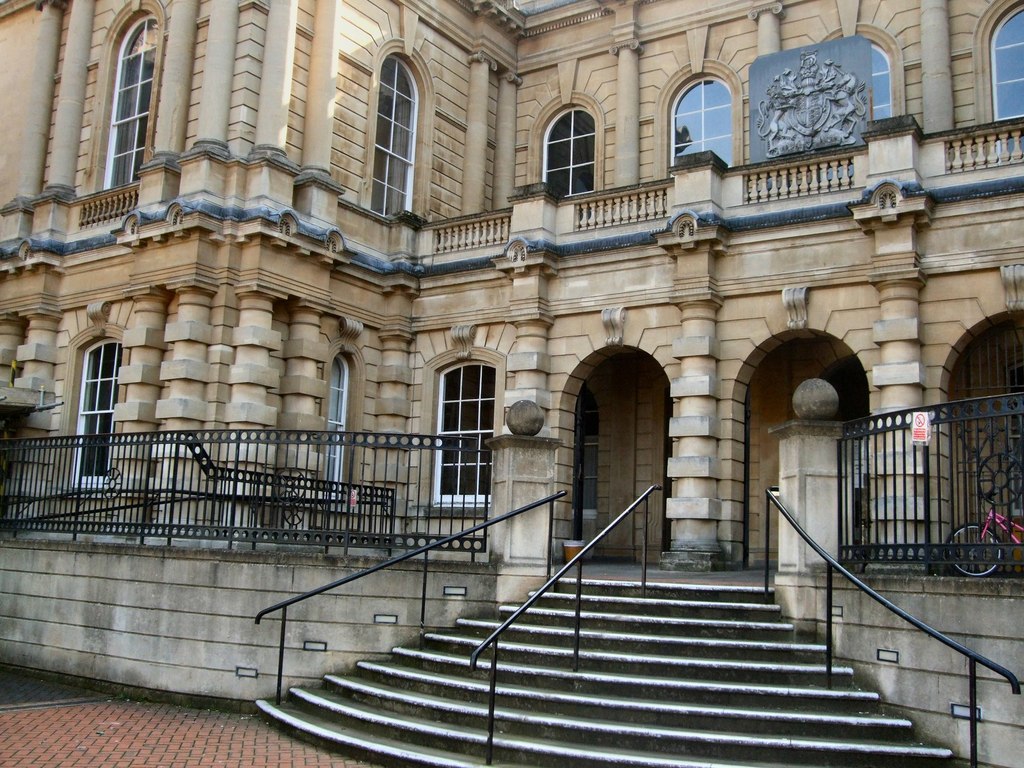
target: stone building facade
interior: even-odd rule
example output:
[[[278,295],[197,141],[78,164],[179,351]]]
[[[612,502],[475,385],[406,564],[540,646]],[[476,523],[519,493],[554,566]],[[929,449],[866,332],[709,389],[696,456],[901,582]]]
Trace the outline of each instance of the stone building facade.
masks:
[[[0,216],[0,359],[18,388],[52,393],[59,406],[10,422],[20,434],[232,428],[502,433],[504,410],[516,400],[534,400],[546,412],[542,436],[557,439],[558,483],[574,492],[559,536],[584,535],[654,482],[666,487],[647,545],[665,564],[697,569],[756,558],[762,544],[763,489],[777,481],[777,452],[769,428],[791,417],[791,393],[806,377],[825,377],[839,389],[843,418],[1013,388],[1024,363],[1015,337],[1024,295],[1023,256],[1024,8],[1018,0],[787,0],[780,2],[465,0],[365,2],[361,0],[4,0],[0,5]],[[848,39],[869,52],[870,71],[841,71],[826,47]],[[765,90],[750,77],[756,61],[798,50],[807,70],[770,69]],[[847,142],[814,139],[849,119],[862,120]],[[634,557],[641,541],[623,533],[605,554]],[[770,134],[782,150],[755,163],[752,145]],[[989,348],[1007,353],[998,365],[981,364]]]

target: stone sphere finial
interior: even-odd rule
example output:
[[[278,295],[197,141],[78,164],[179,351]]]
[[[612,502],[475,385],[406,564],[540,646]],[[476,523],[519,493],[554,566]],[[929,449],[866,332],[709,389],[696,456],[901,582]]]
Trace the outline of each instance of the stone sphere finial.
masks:
[[[505,419],[506,425],[512,434],[523,436],[536,436],[544,426],[545,416],[542,408],[533,401],[525,400],[516,401],[508,410]]]
[[[797,387],[793,395],[792,402],[796,417],[802,420],[832,420],[838,412],[839,398],[836,389],[827,381],[817,378],[813,378],[804,381]]]

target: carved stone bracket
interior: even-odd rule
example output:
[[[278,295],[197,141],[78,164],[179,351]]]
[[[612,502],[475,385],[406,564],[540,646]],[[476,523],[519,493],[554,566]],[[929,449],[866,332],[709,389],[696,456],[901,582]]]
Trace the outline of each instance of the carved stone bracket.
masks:
[[[96,330],[102,333],[106,324],[109,320],[112,305],[110,301],[103,301],[101,302],[94,302],[89,304],[86,309],[86,316]]]
[[[472,348],[477,328],[477,325],[456,325],[451,328],[450,332],[453,343],[457,351],[457,359],[461,360],[465,360],[471,357]]]
[[[626,308],[621,307],[602,309],[602,320],[606,334],[606,344],[609,346],[622,346],[624,342],[624,327],[627,313]]]
[[[343,342],[352,342],[364,331],[364,325],[361,321],[345,316],[341,316],[338,321],[338,331],[339,339]]]
[[[808,321],[807,310],[807,286],[783,288],[782,299],[788,318],[787,327],[792,330],[802,330],[807,328]]]
[[[1005,296],[1006,306],[1009,311],[1016,312],[1024,310],[1024,264],[1016,264],[1014,265],[1005,265],[1000,268],[1000,275],[1002,280]]]

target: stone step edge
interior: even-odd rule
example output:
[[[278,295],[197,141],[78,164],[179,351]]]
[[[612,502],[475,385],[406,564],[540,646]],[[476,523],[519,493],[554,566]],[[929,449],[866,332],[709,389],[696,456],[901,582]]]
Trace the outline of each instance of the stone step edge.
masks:
[[[650,616],[635,614],[628,614],[581,611],[581,619],[592,621],[609,621],[621,623],[687,627],[695,626],[722,629],[732,629],[758,631],[788,632],[794,629],[793,624],[785,622],[761,622],[732,620]],[[575,611],[532,607],[526,612],[527,616],[552,618],[553,617],[574,619]],[[499,612],[512,614],[518,606],[504,605],[499,607]]]
[[[610,603],[632,605],[643,607],[656,607],[690,609],[702,609],[731,611],[745,611],[761,613],[781,614],[781,607],[773,603],[754,603],[723,601],[666,599],[615,595],[593,595],[583,594],[580,599],[584,603]],[[549,599],[561,601],[575,601],[576,597],[574,593],[548,591],[541,599]],[[537,592],[531,591],[528,595],[533,596]]]
[[[825,664],[793,664],[743,661],[727,659],[698,659],[682,657],[634,654],[629,657],[629,663],[644,665],[660,665],[682,669],[720,669],[732,671],[745,671],[763,673],[785,673],[815,675],[828,673]],[[502,642],[500,646],[501,651],[523,653],[544,657],[569,658],[573,657],[573,649],[569,648],[518,643]],[[423,638],[428,640],[473,648],[480,644],[480,638],[443,634],[428,631]],[[621,653],[580,649],[579,659],[615,662],[623,661]],[[854,671],[851,667],[833,666],[832,675],[852,676]]]
[[[755,750],[774,749],[790,749],[829,753],[880,755],[892,757],[950,757],[950,750],[916,745],[894,745],[869,742],[825,741],[785,737],[766,737],[659,728],[628,729],[619,723],[564,719],[560,717],[548,717],[548,723],[567,729],[579,728],[594,733],[612,734],[636,730],[632,735],[655,734],[660,738],[712,745],[747,747]],[[423,719],[385,714],[371,708],[328,699],[303,689],[291,689],[290,694],[325,711],[392,730],[397,729],[438,738],[454,738],[470,743],[485,744],[487,735],[484,730],[448,723],[441,726]],[[527,740],[495,734],[494,745],[510,749],[546,753],[559,743],[545,740],[541,746],[539,739]],[[588,744],[588,754],[604,753]],[[657,754],[643,753],[644,764]]]
[[[495,688],[498,699],[530,701],[545,700],[562,705],[573,706],[607,707],[638,713],[676,715],[689,717],[736,718],[773,723],[815,724],[856,728],[890,728],[894,730],[912,729],[912,722],[902,718],[836,714],[832,715],[795,711],[790,712],[678,704],[653,700],[617,699],[554,691],[543,691],[499,685]],[[421,702],[464,705],[441,696],[413,693],[405,690],[335,675],[326,675],[324,680],[332,686],[345,690],[355,690],[384,699],[389,698],[415,705]],[[402,670],[404,674],[399,676],[428,685],[462,689],[469,692],[484,694],[489,692],[489,684],[466,679],[417,673],[411,670]],[[394,673],[393,669],[367,662],[367,667],[375,668],[383,673]]]
[[[712,692],[791,696],[809,695],[820,699],[858,698],[874,701],[879,699],[878,694],[851,690],[838,690],[812,687],[808,688],[793,686],[775,686],[759,684],[739,684],[716,681],[670,679],[613,673],[602,673],[587,671],[574,672],[564,668],[530,666],[501,662],[498,667],[502,672],[518,674],[532,674],[551,678],[585,680],[597,683],[639,685],[658,688]],[[396,647],[392,651],[395,656],[440,663],[469,670],[469,657],[424,652],[415,649]],[[479,670],[490,670],[490,658],[480,658],[478,665]]]
[[[323,727],[295,715],[285,709],[265,700],[255,702],[263,714],[270,718],[311,736],[354,748],[370,754],[378,754],[388,758],[400,759],[407,763],[443,768],[481,768],[485,763],[482,756],[479,760],[468,760],[463,756],[457,756],[452,753],[445,754],[438,750],[418,752],[409,749],[398,743],[375,736],[372,740],[360,737],[348,732]],[[734,763],[709,762],[705,760],[695,761],[652,757],[644,760],[644,765],[653,768],[744,768]],[[601,752],[601,757],[611,764],[629,765],[635,763],[634,756],[620,753]],[[550,754],[570,760],[579,755],[579,748],[567,748],[551,745],[546,751]],[[517,764],[495,762],[489,768],[528,768]],[[504,740],[496,738],[495,744],[502,744]],[[536,747],[525,742],[528,747]],[[592,749],[587,752],[598,752]]]
[[[693,592],[716,592],[726,594],[745,594],[761,596],[765,596],[764,585],[730,585],[696,582],[667,582],[648,579],[646,588],[661,591],[688,593]],[[642,589],[642,583],[638,580],[622,580],[589,578],[585,576],[582,581],[583,587],[623,589]],[[559,582],[559,586],[571,585],[575,587],[576,581],[575,576],[569,577],[568,575]],[[774,587],[769,587],[767,595],[772,596],[775,592]]]
[[[765,651],[780,651],[802,653],[826,653],[826,646],[822,644],[784,642],[761,642],[746,640],[720,639],[709,637],[674,635],[623,633],[609,631],[581,629],[580,636],[588,639],[640,643],[663,643],[671,645],[690,645],[705,648],[720,648],[734,650]],[[520,624],[516,623],[508,630],[531,634],[565,637],[573,637],[573,629],[556,625]],[[493,630],[500,626],[500,622],[482,619],[460,618],[456,620],[456,626]]]

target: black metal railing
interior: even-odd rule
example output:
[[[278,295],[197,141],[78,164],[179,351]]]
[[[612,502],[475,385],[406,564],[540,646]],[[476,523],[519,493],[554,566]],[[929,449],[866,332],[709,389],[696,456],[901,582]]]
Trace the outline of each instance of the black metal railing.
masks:
[[[979,398],[874,415],[846,423],[839,444],[839,493],[840,501],[839,560],[847,564],[904,563],[931,567],[957,563],[997,565],[1004,575],[1024,572],[1024,547],[1005,536],[1001,543],[979,541],[965,546],[950,536],[965,525],[983,524],[990,509],[1010,518],[1021,515],[1024,502],[1024,396],[1006,395],[998,397]]]
[[[554,502],[566,495],[567,491],[560,491],[501,515],[477,524],[468,529],[425,544],[415,549],[321,586],[279,602],[260,611],[255,618],[255,623],[259,625],[264,617],[280,611],[281,620],[278,655],[276,702],[281,704],[286,631],[288,618],[288,608],[311,598],[390,568],[420,555],[424,555],[420,601],[420,627],[421,639],[425,628],[426,615],[426,587],[428,572],[429,552],[435,549],[448,548],[463,549],[463,542],[492,526],[544,505],[548,505],[547,532],[547,574],[551,572],[551,545],[554,520]]]
[[[778,488],[768,488],[766,492],[766,520],[773,506],[793,528],[801,538],[825,563],[827,568],[825,617],[826,663],[828,684],[831,689],[834,650],[833,641],[833,624],[834,572],[838,572],[859,590],[897,616],[932,638],[965,657],[968,663],[970,722],[969,734],[970,744],[970,767],[978,767],[977,740],[978,712],[977,707],[977,665],[982,666],[1006,679],[1009,683],[1013,694],[1020,695],[1021,691],[1019,680],[1011,671],[942,633],[899,607],[870,587],[841,564],[807,533],[781,501]],[[766,575],[764,592],[768,592]],[[767,547],[765,557],[767,575]]]
[[[0,529],[98,537],[120,537],[145,543],[174,543],[190,540],[215,540],[228,545],[289,544],[336,548],[410,549],[463,530],[488,517],[489,496],[470,497],[447,491],[445,469],[470,467],[485,476],[490,470],[490,453],[474,439],[421,435],[264,430],[212,430],[12,439],[0,441]],[[462,549],[482,553],[487,544],[483,535],[460,541]]]
[[[486,765],[492,765],[494,736],[497,675],[500,637],[510,627],[575,566],[577,570],[576,581],[573,651],[573,671],[579,670],[583,559],[643,503],[641,595],[646,596],[647,580],[647,538],[649,523],[649,497],[656,491],[662,490],[660,485],[652,485],[612,521],[539,588],[495,630],[472,651],[470,658],[470,669],[476,670],[481,655],[488,646],[492,647],[488,709],[486,752]]]

